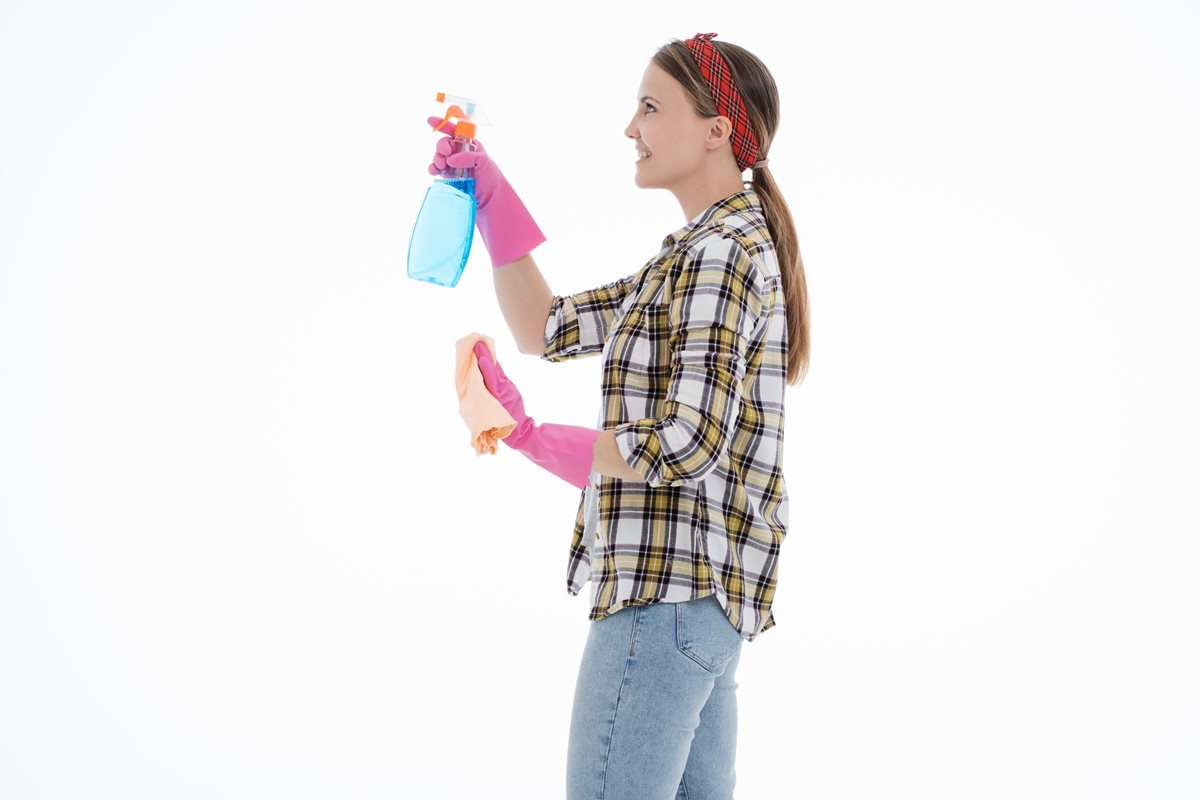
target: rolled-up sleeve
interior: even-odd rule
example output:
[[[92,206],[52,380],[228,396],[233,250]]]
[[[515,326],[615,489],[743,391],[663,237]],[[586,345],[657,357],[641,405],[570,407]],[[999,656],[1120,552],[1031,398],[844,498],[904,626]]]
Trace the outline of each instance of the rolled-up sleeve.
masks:
[[[662,418],[639,419],[617,425],[614,429],[618,448],[626,462],[653,487],[699,483],[716,468],[729,443],[742,400],[742,383],[747,369],[747,353],[763,311],[763,278],[745,246],[735,238],[721,234],[696,245],[696,251],[684,255],[678,277],[674,281],[669,308],[670,337],[672,348],[669,387]]]
[[[597,288],[570,295],[554,296],[544,330],[544,351],[541,358],[552,363],[600,353],[603,349],[608,331],[636,276],[635,274]]]

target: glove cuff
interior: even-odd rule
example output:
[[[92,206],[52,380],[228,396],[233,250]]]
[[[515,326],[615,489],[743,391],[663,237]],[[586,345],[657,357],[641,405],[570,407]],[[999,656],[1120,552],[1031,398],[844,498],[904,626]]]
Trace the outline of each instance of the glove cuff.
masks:
[[[507,264],[527,254],[537,246],[547,240],[519,197],[505,179],[495,187],[487,203],[477,210],[476,224],[490,256],[494,268]]]
[[[565,480],[576,488],[583,489],[587,486],[594,458],[594,443],[603,431],[597,429],[551,423],[535,424],[527,435],[513,447],[538,465]]]

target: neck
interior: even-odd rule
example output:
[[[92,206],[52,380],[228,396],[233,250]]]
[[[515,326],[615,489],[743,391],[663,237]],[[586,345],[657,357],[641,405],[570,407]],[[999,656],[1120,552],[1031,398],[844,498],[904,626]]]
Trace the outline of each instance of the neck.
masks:
[[[689,178],[681,185],[671,189],[680,204],[684,214],[686,223],[715,203],[746,188],[740,172],[736,171],[736,167],[725,164],[718,168],[699,171]]]

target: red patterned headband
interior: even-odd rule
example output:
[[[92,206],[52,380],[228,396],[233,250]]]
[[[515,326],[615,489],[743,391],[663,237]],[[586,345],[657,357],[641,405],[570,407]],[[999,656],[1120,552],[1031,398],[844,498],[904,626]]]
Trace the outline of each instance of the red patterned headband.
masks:
[[[737,164],[742,171],[750,167],[757,169],[766,166],[768,159],[757,161],[758,151],[758,141],[751,127],[748,116],[740,94],[733,81],[731,70],[710,40],[718,34],[714,32],[705,34],[699,33],[685,41],[702,75],[706,81],[717,106],[718,112],[731,120],[733,127],[731,142]]]

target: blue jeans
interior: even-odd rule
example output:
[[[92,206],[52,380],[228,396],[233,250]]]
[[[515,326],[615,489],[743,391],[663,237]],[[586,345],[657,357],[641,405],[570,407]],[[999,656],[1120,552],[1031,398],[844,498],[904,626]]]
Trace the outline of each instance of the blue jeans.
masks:
[[[591,623],[578,677],[570,725],[566,787],[566,800],[732,800],[734,786],[737,719],[735,674],[744,640],[723,613],[715,594],[693,600],[626,607],[604,619]]]

